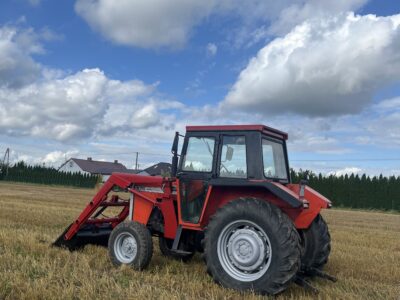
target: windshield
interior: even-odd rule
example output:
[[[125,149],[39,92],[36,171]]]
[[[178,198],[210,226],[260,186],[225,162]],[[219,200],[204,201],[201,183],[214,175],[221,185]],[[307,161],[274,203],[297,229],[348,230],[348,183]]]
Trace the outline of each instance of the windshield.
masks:
[[[270,178],[283,179],[287,180],[288,178],[286,164],[285,156],[282,142],[275,141],[264,139],[262,141],[263,154],[264,172],[265,177]]]
[[[184,158],[183,163],[182,170],[186,171],[203,172],[211,172],[212,168],[213,156],[215,140],[214,138],[204,137],[190,137],[188,144],[187,152]]]

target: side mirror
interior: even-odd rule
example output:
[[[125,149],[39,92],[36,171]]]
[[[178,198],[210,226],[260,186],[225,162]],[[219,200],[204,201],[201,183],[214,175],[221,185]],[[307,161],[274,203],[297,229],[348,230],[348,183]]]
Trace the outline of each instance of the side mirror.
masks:
[[[176,131],[175,136],[172,146],[171,151],[173,154],[177,154],[178,150],[179,136],[179,132],[177,132]]]
[[[177,177],[176,176],[178,165],[178,153],[177,155],[178,150],[179,136],[179,132],[177,132],[176,131],[175,136],[172,146],[171,151],[173,155],[172,160],[171,176],[173,177]]]
[[[234,150],[234,148],[233,147],[227,146],[226,156],[225,157],[225,161],[231,161],[233,156]]]

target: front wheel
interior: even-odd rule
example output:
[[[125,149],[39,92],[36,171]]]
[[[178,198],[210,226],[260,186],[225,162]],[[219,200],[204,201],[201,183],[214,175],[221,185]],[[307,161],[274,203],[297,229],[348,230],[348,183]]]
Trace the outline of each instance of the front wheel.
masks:
[[[298,234],[292,222],[280,209],[265,201],[252,198],[247,198],[233,201],[219,209],[213,217],[208,226],[205,233],[205,247],[204,254],[208,271],[216,281],[225,287],[241,290],[251,290],[263,294],[276,294],[283,291],[293,280],[300,266],[300,247]]]
[[[151,235],[148,229],[141,223],[129,221],[130,222],[124,222],[115,227],[111,233],[109,238],[108,245],[109,255],[113,264],[117,266],[124,265],[128,265],[137,270],[141,270],[147,267],[151,259],[153,251],[153,245]]]

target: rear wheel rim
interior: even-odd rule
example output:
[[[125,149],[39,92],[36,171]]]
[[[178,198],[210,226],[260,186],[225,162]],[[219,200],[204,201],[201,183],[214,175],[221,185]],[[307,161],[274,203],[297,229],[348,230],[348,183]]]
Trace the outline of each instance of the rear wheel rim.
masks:
[[[121,263],[126,264],[132,263],[135,258],[137,254],[138,247],[137,242],[135,238],[131,233],[127,232],[123,232],[118,235],[115,240],[114,245],[114,252],[116,257]]]
[[[271,263],[272,253],[271,244],[268,236],[262,228],[253,222],[246,220],[237,220],[225,226],[219,235],[217,245],[217,251],[219,260],[225,272],[234,279],[244,282],[249,282],[254,281],[262,277],[267,271]]]

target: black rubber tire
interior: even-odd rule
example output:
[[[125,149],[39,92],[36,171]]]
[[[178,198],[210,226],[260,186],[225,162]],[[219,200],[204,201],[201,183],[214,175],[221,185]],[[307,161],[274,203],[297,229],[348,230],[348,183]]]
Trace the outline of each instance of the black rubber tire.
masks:
[[[301,252],[299,235],[292,221],[277,207],[263,200],[252,198],[240,198],[229,203],[218,209],[206,228],[204,243],[204,257],[207,267],[207,271],[214,279],[218,283],[225,287],[242,291],[247,290],[251,290],[257,293],[274,295],[284,291],[293,280],[300,267],[300,258]],[[257,280],[246,282],[235,279],[228,274],[223,268],[220,262],[217,249],[218,239],[221,232],[228,224],[240,219],[250,221],[255,223],[263,229],[268,236],[271,244],[272,252],[272,258],[270,266],[264,275]]]
[[[189,254],[179,254],[175,252],[171,251],[172,246],[173,244],[173,240],[171,239],[167,239],[163,237],[159,236],[159,247],[161,252],[164,256],[172,258],[183,262],[187,262],[193,257],[194,253],[195,252],[193,252]]]
[[[298,233],[300,233],[302,249],[301,268],[301,272],[307,275],[312,276],[314,275],[313,268],[322,271],[324,266],[328,261],[331,249],[331,240],[327,224],[324,220],[321,215],[318,215],[311,224],[308,229],[302,230]]]
[[[136,222],[128,221],[130,222],[123,222],[116,226],[111,233],[109,238],[108,245],[109,255],[113,264],[119,266],[125,264],[118,259],[114,251],[114,245],[116,241],[117,236],[123,232],[127,232],[131,234],[135,239],[137,244],[137,253],[134,259],[131,263],[127,264],[136,270],[142,270],[146,268],[149,264],[151,260],[153,252],[153,245],[152,238],[150,232],[147,227],[140,223]]]

